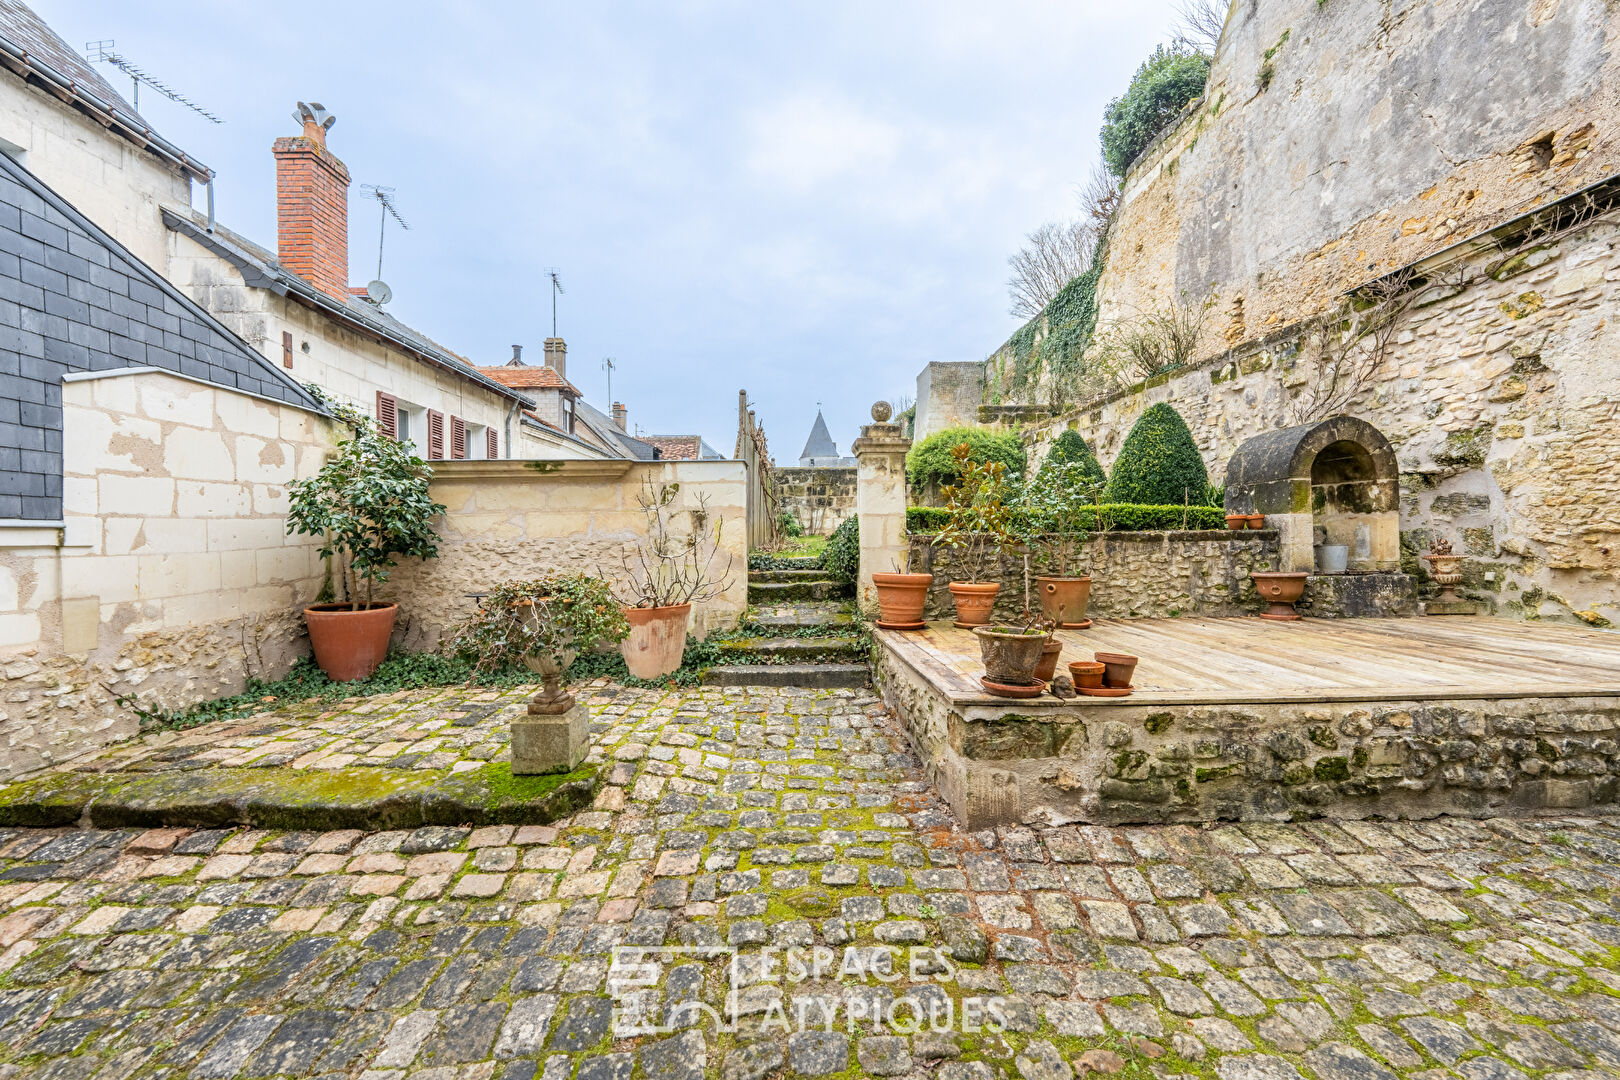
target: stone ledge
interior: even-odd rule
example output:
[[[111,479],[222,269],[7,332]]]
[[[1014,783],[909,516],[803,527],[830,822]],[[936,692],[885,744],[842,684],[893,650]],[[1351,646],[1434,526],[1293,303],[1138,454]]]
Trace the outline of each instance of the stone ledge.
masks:
[[[412,828],[427,825],[546,824],[589,804],[599,783],[594,766],[547,776],[514,777],[506,764],[492,764],[457,773],[430,770],[409,772],[371,767],[319,770],[208,768],[158,773],[56,773],[0,788],[0,826],[65,827],[79,824],[105,828],[175,826],[212,827],[234,824],[283,829]]]

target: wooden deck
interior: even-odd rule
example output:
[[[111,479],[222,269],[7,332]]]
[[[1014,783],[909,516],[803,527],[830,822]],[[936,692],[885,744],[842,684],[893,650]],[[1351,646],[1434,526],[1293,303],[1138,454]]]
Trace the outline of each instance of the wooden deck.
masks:
[[[1331,702],[1620,696],[1620,632],[1472,617],[1310,620],[1276,624],[1256,618],[1099,620],[1087,631],[1059,631],[1064,648],[1058,672],[1071,660],[1091,659],[1094,651],[1124,652],[1141,658],[1134,677],[1135,694],[1119,699],[1085,698],[1064,702],[1048,694],[1026,702],[988,696],[977,682],[983,671],[976,637],[943,621],[916,632],[874,631],[878,641],[958,704],[1000,705],[1025,710],[1050,707],[1239,703]]]

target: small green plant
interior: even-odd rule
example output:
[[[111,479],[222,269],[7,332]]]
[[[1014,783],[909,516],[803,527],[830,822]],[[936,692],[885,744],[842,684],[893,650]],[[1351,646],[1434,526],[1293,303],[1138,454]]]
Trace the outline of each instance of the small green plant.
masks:
[[[1150,407],[1138,418],[1122,445],[1102,497],[1105,503],[1129,503],[1165,506],[1196,505],[1206,497],[1210,481],[1202,457],[1183,418],[1170,404],[1161,402]]]
[[[798,538],[804,535],[804,528],[790,511],[783,510],[778,513],[777,521],[779,534],[787,538]]]
[[[907,455],[907,479],[915,487],[926,487],[932,484],[946,485],[956,482],[961,473],[955,449],[965,444],[969,449],[967,460],[977,463],[998,462],[1003,465],[1005,473],[1012,476],[1021,475],[1025,469],[1026,457],[1022,442],[1017,432],[993,432],[982,428],[960,427],[936,432],[913,446]]]
[[[476,614],[461,624],[455,639],[456,653],[469,662],[474,673],[497,673],[524,665],[544,676],[549,685],[557,680],[580,653],[590,652],[601,644],[617,644],[628,635],[629,625],[620,606],[603,580],[578,573],[563,573],[537,579],[501,582],[484,598]]]
[[[1181,109],[1204,92],[1211,64],[1210,57],[1181,45],[1171,46],[1159,45],[1135,73],[1124,95],[1111,101],[1105,110],[1101,139],[1104,159],[1114,175],[1123,178],[1132,162],[1175,118]]]
[[[388,579],[395,555],[425,559],[437,556],[437,536],[430,523],[447,509],[429,497],[430,466],[398,440],[380,432],[371,418],[327,401],[328,408],[355,429],[352,439],[338,443],[337,452],[314,476],[289,484],[290,506],[286,522],[287,533],[322,537],[321,557],[336,560],[344,596],[352,611],[372,605],[375,585]]]
[[[935,538],[936,545],[959,552],[959,568],[965,576],[960,580],[979,583],[994,580],[1002,556],[1019,543],[1011,511],[1006,504],[1008,489],[1005,464],[999,461],[980,463],[972,461],[970,445],[962,443],[952,451],[960,481],[945,488],[947,521]]]
[[[1017,524],[1024,541],[1042,554],[1049,569],[1058,576],[1073,576],[1077,571],[1081,547],[1096,521],[1095,507],[1102,486],[1094,472],[1100,473],[1094,458],[1086,461],[1055,462],[1050,458],[1024,492],[1022,520]]]
[[[852,515],[837,527],[828,539],[822,555],[822,568],[835,580],[847,584],[855,581],[859,571],[859,525],[857,516]]]

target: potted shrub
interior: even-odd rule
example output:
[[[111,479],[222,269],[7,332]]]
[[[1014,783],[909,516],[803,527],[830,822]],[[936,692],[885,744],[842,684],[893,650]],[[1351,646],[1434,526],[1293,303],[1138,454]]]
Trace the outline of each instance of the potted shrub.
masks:
[[[692,602],[703,603],[721,594],[729,584],[733,559],[728,555],[718,572],[714,569],[721,553],[722,518],[709,512],[706,497],[699,495],[693,508],[679,507],[680,483],[655,483],[649,475],[637,497],[647,525],[645,537],[630,551],[621,552],[620,594],[623,599],[630,632],[621,644],[621,652],[632,676],[649,680],[672,673],[680,667],[684,654],[687,627]]]
[[[564,687],[567,671],[579,654],[606,644],[619,644],[629,635],[629,623],[605,581],[582,574],[566,573],[535,579],[499,583],[484,597],[477,613],[459,628],[455,641],[456,650],[473,663],[474,672],[498,673],[520,665],[541,676],[542,687],[532,704],[567,707],[572,702]]]
[[[1093,469],[1080,462],[1054,462],[1049,458],[1028,488],[1026,497],[1028,541],[1041,553],[1049,573],[1037,575],[1035,579],[1043,615],[1064,629],[1085,629],[1092,624],[1085,616],[1091,583],[1090,576],[1080,572],[1080,555],[1095,519],[1094,503],[1101,488]]]
[[[933,574],[924,572],[910,572],[915,557],[910,547],[910,534],[903,534],[902,539],[906,552],[904,564],[896,563],[892,572],[874,572],[872,576],[879,606],[879,614],[876,625],[884,629],[907,630],[921,629],[926,625],[924,616],[928,592],[933,583]]]
[[[429,497],[430,466],[401,442],[379,431],[373,421],[352,408],[328,402],[328,407],[355,430],[352,438],[339,444],[334,454],[313,477],[291,483],[288,533],[324,537],[320,555],[335,562],[344,603],[315,603],[304,610],[316,664],[335,682],[367,678],[384,661],[398,605],[374,600],[375,585],[388,579],[395,555],[428,559],[437,555],[437,537],[429,522],[446,511]]]
[[[957,611],[956,627],[969,629],[988,623],[1001,583],[991,579],[999,573],[1002,555],[1018,542],[1011,528],[1012,515],[1004,500],[1007,492],[1006,466],[998,461],[978,463],[971,460],[971,448],[964,442],[953,450],[960,477],[958,483],[945,488],[947,521],[936,537],[935,544],[957,552],[958,570],[964,577],[948,582]]]

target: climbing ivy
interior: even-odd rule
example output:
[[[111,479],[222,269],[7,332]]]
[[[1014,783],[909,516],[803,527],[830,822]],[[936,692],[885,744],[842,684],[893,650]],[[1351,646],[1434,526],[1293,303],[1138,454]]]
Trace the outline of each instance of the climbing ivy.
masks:
[[[1090,345],[1097,319],[1097,288],[1105,259],[1107,234],[1106,227],[1098,238],[1089,268],[1066,285],[1041,312],[1012,335],[1006,347],[1012,358],[1012,371],[1004,374],[1003,389],[1008,397],[1023,401],[1032,400],[1045,375],[1048,388],[1049,403],[1055,406],[1065,402],[1085,369],[1084,354]]]

